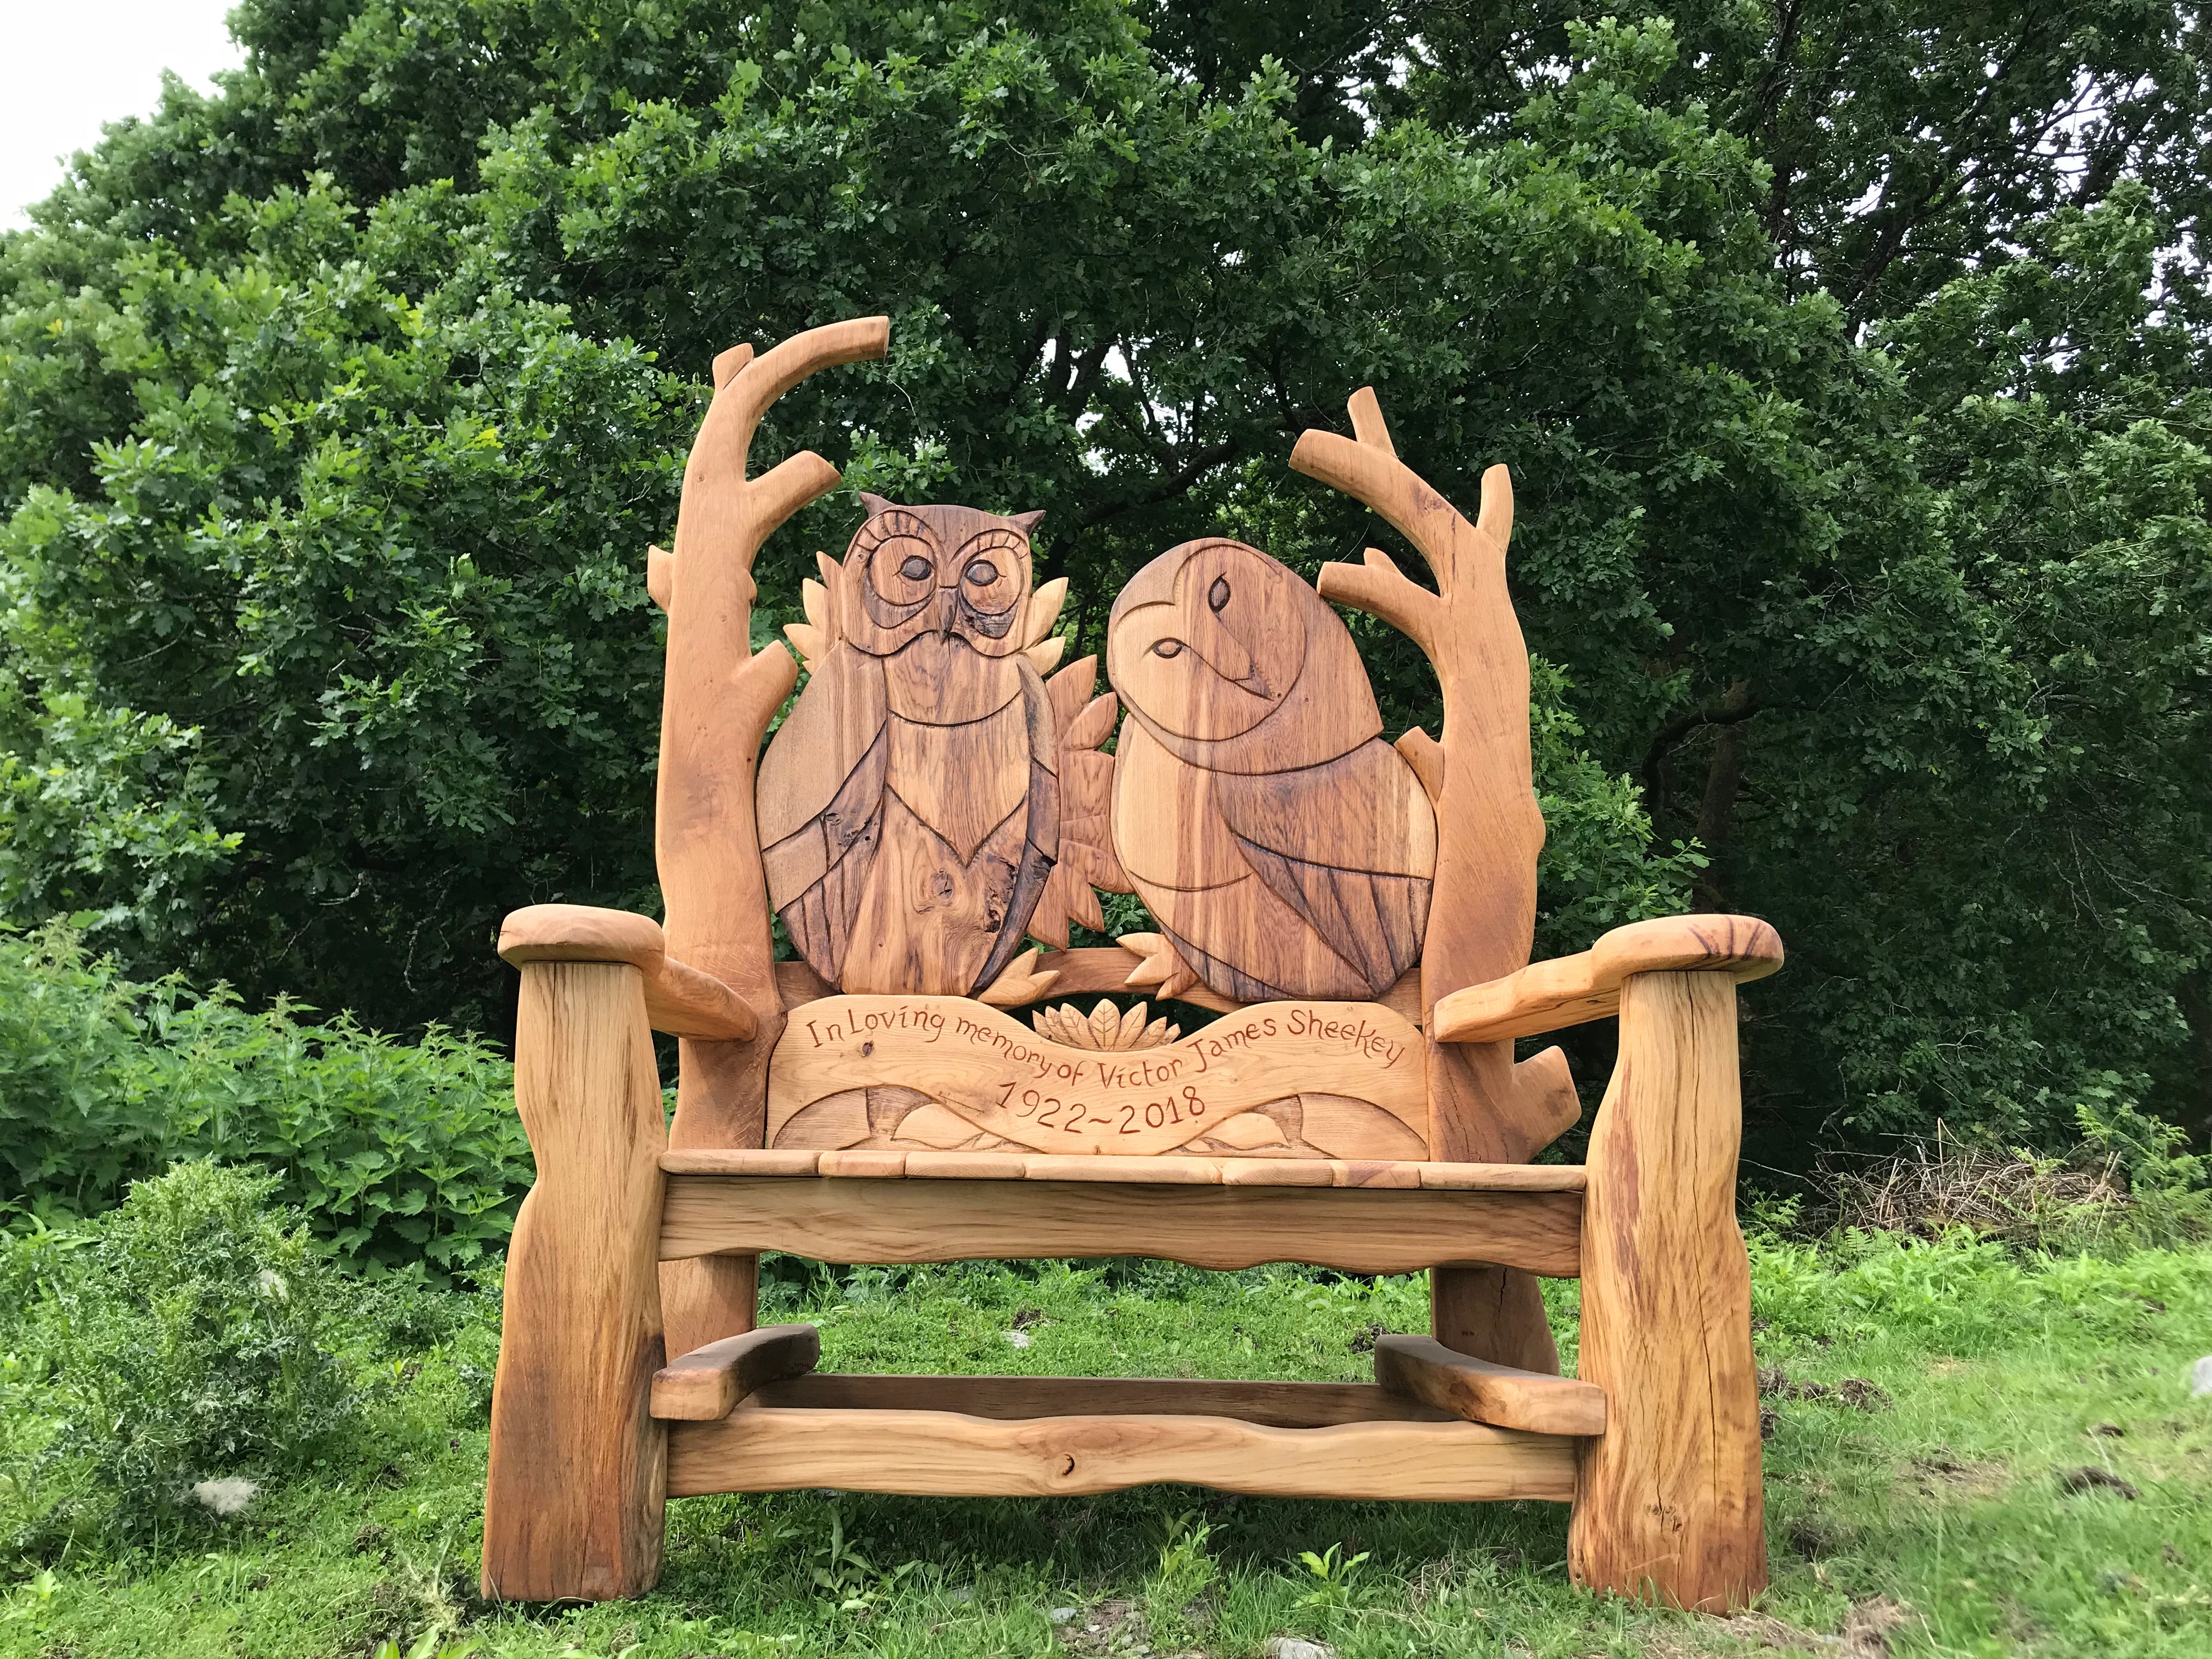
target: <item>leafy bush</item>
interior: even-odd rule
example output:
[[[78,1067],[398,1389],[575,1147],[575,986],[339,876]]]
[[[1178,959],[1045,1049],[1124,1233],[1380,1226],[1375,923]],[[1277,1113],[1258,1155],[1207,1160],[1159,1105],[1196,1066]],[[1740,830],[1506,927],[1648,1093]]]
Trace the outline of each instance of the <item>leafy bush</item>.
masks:
[[[123,1205],[88,1228],[82,1248],[57,1252],[51,1236],[5,1243],[8,1279],[36,1296],[18,1307],[8,1438],[0,1448],[0,1505],[16,1550],[97,1531],[131,1534],[194,1512],[228,1513],[249,1499],[254,1482],[297,1468],[354,1419],[360,1400],[331,1349],[340,1310],[352,1292],[294,1213],[271,1208],[274,1177],[195,1159],[133,1187]]]
[[[264,1165],[277,1180],[280,1198],[305,1210],[317,1232],[371,1270],[421,1265],[442,1275],[502,1245],[532,1173],[526,1139],[511,1105],[511,1068],[479,1042],[434,1028],[412,1044],[365,1030],[348,1015],[319,1024],[292,1004],[250,1013],[227,988],[197,993],[173,976],[147,985],[127,981],[106,960],[89,958],[69,929],[52,927],[33,935],[0,939],[0,1159],[14,1202],[45,1212],[89,1214],[112,1204],[130,1181],[156,1175],[177,1157],[207,1156]]]

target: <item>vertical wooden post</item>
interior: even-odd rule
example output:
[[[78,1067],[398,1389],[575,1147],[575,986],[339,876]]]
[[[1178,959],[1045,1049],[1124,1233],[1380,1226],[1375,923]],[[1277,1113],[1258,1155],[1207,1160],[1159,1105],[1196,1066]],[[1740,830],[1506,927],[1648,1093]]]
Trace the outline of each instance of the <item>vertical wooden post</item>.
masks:
[[[638,1594],[654,1583],[660,1568],[665,1481],[664,1430],[648,1414],[651,1376],[665,1362],[657,1271],[663,1180],[658,1161],[665,1137],[641,970],[623,963],[534,961],[524,963],[517,1035],[516,1099],[538,1168],[509,1248],[501,1341],[493,1401],[481,1584],[485,1596],[510,1600],[610,1599]]]
[[[1742,1607],[1766,1582],[1756,1375],[1751,1340],[1749,1267],[1734,1206],[1741,1116],[1733,978],[1724,972],[1663,972],[1633,975],[1621,986],[1620,1058],[1588,1149],[1579,1376],[1607,1389],[1607,1431],[1583,1443],[1570,1536],[1570,1566],[1577,1583],[1686,1607],[1721,1613]]]
[[[769,905],[757,836],[754,780],[765,729],[796,682],[797,664],[780,644],[751,653],[752,566],[764,540],[792,514],[837,484],[840,472],[816,453],[799,451],[757,478],[748,477],[750,444],[765,410],[800,380],[825,367],[883,356],[888,349],[887,318],[850,319],[802,332],[757,358],[750,344],[731,348],[714,362],[714,393],[687,460],[672,554],[653,554],[647,582],[669,617],[655,845],[671,952],[731,987],[755,1009],[759,1028],[749,1044],[685,1039],[680,1045],[679,1100],[669,1143],[678,1147],[761,1146],[769,1061],[785,1022],[775,981]],[[757,1261],[742,1256],[670,1264],[663,1277],[672,1350],[677,1354],[755,1327]]]

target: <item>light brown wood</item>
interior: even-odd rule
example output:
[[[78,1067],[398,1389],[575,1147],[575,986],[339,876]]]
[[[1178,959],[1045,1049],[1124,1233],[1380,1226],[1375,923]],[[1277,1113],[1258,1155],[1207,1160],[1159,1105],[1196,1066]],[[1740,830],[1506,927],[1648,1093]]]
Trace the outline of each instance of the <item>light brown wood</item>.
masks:
[[[661,561],[656,594],[667,615],[666,668],[656,802],[656,851],[670,952],[728,988],[757,1013],[758,1027],[751,1043],[684,1038],[679,1043],[679,1100],[669,1137],[674,1145],[760,1145],[769,1054],[781,1029],[765,884],[756,830],[754,781],[762,736],[796,681],[796,665],[780,645],[750,651],[754,561],[765,539],[793,513],[837,483],[838,471],[812,451],[798,452],[757,479],[747,477],[750,442],[766,410],[801,380],[825,368],[885,355],[889,319],[877,317],[842,321],[794,336],[757,359],[750,344],[734,347],[714,360],[714,394],[686,463],[673,551]],[[695,1345],[752,1327],[751,1271],[732,1265],[671,1273],[670,1327]]]
[[[537,961],[587,961],[627,963],[642,970],[647,1015],[653,1029],[676,1035],[746,1041],[758,1030],[756,1012],[721,982],[666,956],[661,928],[649,919],[628,913],[573,905],[543,905],[513,912],[502,925],[499,954],[513,966]]]
[[[1322,568],[1318,591],[1387,620],[1420,647],[1437,672],[1444,705],[1441,741],[1416,743],[1445,834],[1440,841],[1421,966],[1424,1008],[1463,987],[1503,976],[1526,965],[1533,938],[1537,856],[1545,832],[1532,783],[1527,653],[1506,584],[1505,562],[1513,513],[1510,477],[1501,465],[1484,472],[1478,520],[1472,524],[1398,458],[1372,388],[1363,388],[1348,401],[1353,437],[1309,430],[1294,447],[1291,466],[1363,502],[1404,535],[1431,569],[1437,590],[1431,593],[1407,578],[1385,553],[1369,548],[1360,566],[1331,563]],[[1532,1157],[1574,1121],[1558,1091],[1521,1083],[1508,1044],[1441,1046],[1430,1030],[1431,1151],[1451,1159],[1510,1161]],[[1538,1367],[1553,1344],[1534,1285],[1485,1270],[1472,1280],[1439,1279],[1432,1288],[1439,1338],[1492,1360]],[[1483,1307],[1490,1322],[1475,1331],[1463,1316]]]
[[[842,565],[822,564],[826,596],[811,679],[761,762],[758,820],[771,901],[799,951],[820,976],[850,991],[976,996],[993,985],[1016,956],[1059,852],[1059,747],[1051,701],[1032,661],[1030,513],[1006,518],[959,506],[901,507],[864,495],[869,511]]]
[[[1592,1383],[1496,1364],[1455,1352],[1432,1337],[1391,1334],[1376,1338],[1374,1354],[1376,1383],[1468,1420],[1549,1434],[1587,1436],[1603,1432],[1607,1416],[1606,1392]]]
[[[1071,921],[1103,931],[1106,923],[1095,888],[1126,892],[1130,887],[1112,848],[1110,816],[1114,758],[1099,749],[1113,733],[1120,705],[1112,693],[1095,696],[1098,665],[1096,657],[1085,657],[1051,677],[1045,685],[1057,735],[1057,765],[1060,794],[1060,843],[1057,858],[1029,927],[1030,937],[1060,951],[1067,949]],[[1047,586],[1066,589],[1065,578]]]
[[[1607,1432],[1584,1443],[1569,1544],[1571,1569],[1579,1583],[1717,1613],[1743,1607],[1766,1583],[1757,1382],[1751,1340],[1749,1270],[1734,1205],[1741,1118],[1734,981],[1727,972],[1656,972],[1632,975],[1621,986],[1620,1060],[1590,1137],[1578,1371],[1608,1396]]]
[[[719,1421],[741,1401],[767,1383],[809,1372],[820,1359],[819,1332],[812,1324],[793,1323],[760,1328],[711,1343],[673,1360],[652,1377],[650,1413],[660,1420]]]
[[[494,1388],[481,1579],[485,1596],[510,1600],[604,1599],[640,1594],[656,1580],[661,1552],[665,1465],[662,1431],[647,1411],[653,1374],[664,1362],[656,1264],[661,1218],[663,1117],[640,970],[632,965],[538,961],[524,966],[516,1042],[515,1100],[537,1163],[537,1180],[523,1205],[507,1253],[501,1350]]]
[[[1549,1324],[1538,1281],[1527,1273],[1491,1263],[1480,1266],[1436,1269],[1431,1276],[1431,1333],[1444,1346],[1470,1357],[1539,1374],[1558,1375],[1561,1369],[1556,1340]]]
[[[1620,987],[1630,975],[1644,972],[1687,969],[1724,972],[1736,983],[1753,981],[1778,971],[1784,963],[1783,943],[1770,924],[1746,915],[1704,913],[1632,923],[1604,934],[1589,951],[1527,967],[1501,979],[1463,988],[1438,1000],[1431,1030],[1438,1042],[1487,1042],[1540,1033],[1611,1016],[1618,1011]]]
[[[1454,1421],[1454,1414],[1370,1383],[1097,1377],[896,1376],[812,1373],[763,1386],[752,1397],[760,1407],[951,1412],[1000,1420],[1064,1416],[1175,1414],[1225,1417],[1286,1428],[1312,1428],[1355,1421]]]
[[[1405,1159],[1424,1156],[1426,1103],[1419,1030],[1378,1005],[1316,1002],[1254,1005],[1173,1043],[1122,1054],[1062,1047],[998,1011],[953,998],[857,996],[811,1002],[792,1018],[772,1063],[767,1129],[769,1146],[974,1150],[1006,1141],[1046,1152],[1145,1156],[1184,1146],[1204,1152],[1243,1150],[1267,1141],[1215,1142],[1237,1117],[1259,1109],[1273,1122],[1272,1144],[1304,1157]]]
[[[1419,1187],[1436,1191],[1580,1192],[1585,1184],[1582,1166],[1258,1158],[1248,1156],[1176,1156],[1103,1158],[1018,1152],[872,1152],[860,1153],[794,1149],[695,1149],[665,1152],[661,1167],[670,1174],[793,1177],[813,1175],[911,1179],[1084,1180],[1144,1184],[1340,1187],[1361,1186]]]
[[[1120,865],[1156,919],[1176,962],[1218,994],[1248,1003],[1295,997],[1379,998],[1418,958],[1437,848],[1434,808],[1411,766],[1381,738],[1381,716],[1347,629],[1316,592],[1277,560],[1243,543],[1212,537],[1174,548],[1139,571],[1116,599],[1108,627],[1108,673],[1131,715],[1116,745],[1112,834]],[[1182,982],[1163,953],[1158,982],[1166,996]]]
[[[663,1260],[729,1251],[780,1250],[830,1262],[912,1263],[977,1259],[1145,1255],[1215,1268],[1241,1268],[1270,1261],[1301,1261],[1354,1273],[1403,1273],[1453,1262],[1497,1262],[1560,1278],[1579,1272],[1581,1194],[1571,1192],[1151,1184],[1055,1180],[989,1182],[959,1179],[744,1178],[671,1175],[659,1248]]]
[[[719,1423],[681,1425],[671,1432],[671,1492],[676,1495],[820,1487],[926,1495],[1045,1496],[1089,1494],[1165,1481],[1265,1496],[1455,1500],[1521,1498],[1565,1501],[1571,1496],[1574,1441],[1464,1423],[1363,1421],[1313,1429],[1283,1429],[1218,1417],[1184,1415],[1061,1416],[1011,1421],[922,1410],[823,1410],[744,1405]]]

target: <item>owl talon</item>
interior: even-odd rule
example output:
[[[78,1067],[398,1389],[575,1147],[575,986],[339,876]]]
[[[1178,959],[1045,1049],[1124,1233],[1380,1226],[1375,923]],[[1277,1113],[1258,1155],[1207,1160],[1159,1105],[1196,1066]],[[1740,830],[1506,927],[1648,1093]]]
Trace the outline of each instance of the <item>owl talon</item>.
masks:
[[[1116,943],[1123,949],[1144,958],[1123,982],[1127,988],[1158,987],[1155,994],[1163,1000],[1175,997],[1198,982],[1198,976],[1183,963],[1172,943],[1161,934],[1133,933],[1117,937]]]
[[[1039,951],[1032,947],[1018,956],[976,999],[990,1006],[1013,1007],[1032,1003],[1045,995],[1060,976],[1058,970],[1034,971]]]

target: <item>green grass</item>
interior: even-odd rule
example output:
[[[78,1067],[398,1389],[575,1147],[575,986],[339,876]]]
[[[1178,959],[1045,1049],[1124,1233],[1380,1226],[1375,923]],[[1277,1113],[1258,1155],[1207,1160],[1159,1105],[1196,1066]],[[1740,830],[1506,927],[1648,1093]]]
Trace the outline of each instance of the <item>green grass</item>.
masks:
[[[1167,1487],[1085,1499],[946,1501],[814,1493],[684,1499],[671,1505],[666,1571],[658,1590],[635,1602],[561,1610],[489,1607],[472,1600],[484,1447],[480,1393],[454,1347],[381,1359],[373,1451],[263,1497],[239,1519],[17,1579],[0,1608],[0,1655],[82,1659],[102,1656],[367,1656],[387,1638],[403,1653],[433,1632],[483,1655],[698,1656],[1252,1655],[1277,1633],[1325,1639],[1346,1659],[1406,1656],[1664,1656],[1771,1652],[1792,1630],[1832,1635],[1876,1596],[1904,1609],[1887,1641],[1900,1655],[2206,1656],[2212,1640],[2212,1401],[2187,1397],[2187,1366],[2212,1348],[2212,1250],[2140,1253],[2113,1261],[2019,1261],[1994,1249],[1874,1238],[1822,1249],[1765,1243],[1756,1249],[1760,1359],[1789,1377],[1765,1452],[1773,1587],[1749,1621],[1661,1613],[1578,1593],[1566,1581],[1564,1506],[1283,1502]],[[1363,1378],[1364,1332],[1421,1328],[1426,1302],[1419,1280],[1324,1281],[1283,1269],[1218,1275],[1136,1263],[861,1273],[775,1308],[821,1323],[828,1369]],[[2110,1469],[2140,1494],[2063,1492],[2059,1476],[2082,1465]],[[1855,1376],[1882,1391],[1869,1409],[1794,1393]],[[1571,1332],[1571,1285],[1551,1286],[1560,1329]]]

